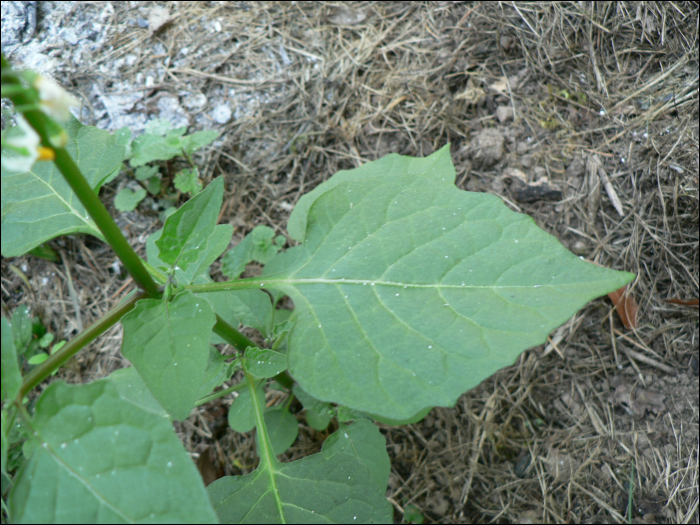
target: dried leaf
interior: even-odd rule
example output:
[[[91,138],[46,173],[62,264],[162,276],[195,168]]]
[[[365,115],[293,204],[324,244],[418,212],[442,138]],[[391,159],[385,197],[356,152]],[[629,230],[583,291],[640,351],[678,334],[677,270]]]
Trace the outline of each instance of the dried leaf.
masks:
[[[627,288],[628,285],[625,286],[615,291],[608,294],[608,296],[614,304],[615,308],[625,327],[629,329],[637,328],[637,318],[638,306],[634,298],[628,293]]]
[[[223,476],[223,471],[218,467],[214,461],[211,447],[209,447],[202,452],[197,460],[196,464],[205,486],[207,486]]]

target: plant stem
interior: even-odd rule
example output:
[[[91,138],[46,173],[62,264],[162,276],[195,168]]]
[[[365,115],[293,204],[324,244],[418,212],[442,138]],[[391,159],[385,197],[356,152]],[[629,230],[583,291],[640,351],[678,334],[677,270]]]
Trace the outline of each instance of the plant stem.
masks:
[[[55,164],[80,200],[123,264],[134,280],[150,297],[154,298],[158,296],[158,287],[153,279],[141,263],[140,259],[128,242],[97,195],[92,189],[65,148],[55,150],[56,155]]]
[[[256,347],[256,344],[217,315],[216,318],[216,323],[213,329],[214,332],[231,344],[237,349],[242,352],[244,352],[248,346]]]
[[[45,361],[31,371],[24,377],[22,385],[17,396],[17,403],[21,406],[23,399],[29,391],[39,384],[55,370],[64,364],[85,346],[93,341],[100,335],[115,324],[127,313],[133,309],[137,301],[147,296],[143,291],[136,294],[122,304],[114,308],[103,317],[92,324]]]

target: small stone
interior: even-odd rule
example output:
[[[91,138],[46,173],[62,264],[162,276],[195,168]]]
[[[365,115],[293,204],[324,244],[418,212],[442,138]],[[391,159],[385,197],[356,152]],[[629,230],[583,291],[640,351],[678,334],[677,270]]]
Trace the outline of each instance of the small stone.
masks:
[[[223,104],[218,106],[213,110],[212,115],[213,119],[219,124],[224,124],[228,122],[231,118],[232,112],[229,106]]]
[[[496,111],[496,115],[498,120],[502,124],[509,120],[512,120],[514,116],[514,112],[512,107],[508,106],[499,106]]]

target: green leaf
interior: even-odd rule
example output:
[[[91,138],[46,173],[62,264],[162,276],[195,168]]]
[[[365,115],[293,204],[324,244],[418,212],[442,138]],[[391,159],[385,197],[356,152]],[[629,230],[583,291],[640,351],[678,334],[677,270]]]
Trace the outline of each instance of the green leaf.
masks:
[[[209,346],[209,359],[202,386],[200,388],[197,398],[199,399],[209,394],[220,385],[231,377],[233,370],[225,361],[231,356],[225,356],[219,353],[214,347]]]
[[[204,130],[199,132],[196,132],[183,138],[182,147],[187,154],[190,155],[195,151],[209,144],[220,136],[220,132],[212,130]]]
[[[47,241],[60,235],[79,233],[88,233],[102,239],[101,233],[58,170],[53,162],[36,162],[31,171],[20,173],[12,172],[2,169],[1,175],[2,255],[8,257],[21,255]],[[65,128],[69,138],[67,149],[92,188],[97,192],[108,177],[119,170],[125,155],[125,146],[117,142],[117,137],[97,128],[82,125],[72,117]],[[15,127],[7,133],[12,134]]]
[[[432,172],[430,177],[394,169],[370,176],[373,172],[366,167],[366,177],[341,183],[319,196],[309,207],[305,243],[280,254],[267,265],[261,284],[288,294],[294,302],[296,322],[288,337],[288,361],[290,373],[309,394],[318,399],[341,404],[386,418],[404,420],[431,406],[452,406],[459,396],[501,368],[512,364],[524,349],[544,342],[548,334],[589,301],[629,282],[634,275],[594,266],[570,253],[552,236],[539,229],[530,217],[510,211],[497,196],[461,191]]]
[[[139,300],[134,309],[122,318],[124,330],[122,353],[136,368],[152,394],[175,420],[182,420],[188,417],[204,381],[209,357],[209,335],[216,321],[214,313],[208,303],[186,291],[179,294],[170,302],[154,299]]]
[[[227,292],[209,292],[196,294],[197,296],[206,299],[218,315],[225,321],[236,328],[240,324],[249,327],[254,328],[265,336],[270,334],[272,319],[272,307],[270,296],[261,290],[257,289],[246,289]],[[225,341],[214,334],[211,342],[216,345]]]
[[[251,394],[250,389],[247,387],[241,390],[229,410],[228,418],[229,426],[234,430],[238,432],[245,433],[251,431],[256,425],[253,400]],[[264,400],[264,381],[259,384],[257,388],[259,396]]]
[[[43,244],[34,248],[27,253],[34,256],[48,260],[54,262],[59,262],[60,259],[57,253],[47,244]]]
[[[236,246],[228,251],[225,255],[222,261],[222,273],[232,279],[239,277],[249,262],[255,261],[265,264],[271,260],[283,246],[286,239],[282,236],[275,237],[273,229],[266,226],[257,226]]]
[[[151,412],[157,416],[167,419],[169,419],[169,415],[151,394],[142,378],[134,367],[127,367],[115,371],[111,374],[107,378],[117,389],[121,398],[136,406],[146,411]]]
[[[312,191],[302,196],[290,216],[288,223],[288,232],[291,237],[300,242],[304,241],[307,224],[308,212],[315,201],[324,194],[345,182],[352,181],[362,181],[374,178],[380,178],[407,174],[425,178],[441,184],[454,184],[456,173],[450,157],[450,149],[449,144],[427,157],[420,158],[391,154],[352,170],[342,170],[338,172],[330,179],[317,187]]]
[[[18,393],[22,383],[22,377],[18,361],[12,329],[8,320],[2,317],[1,322],[1,367],[0,371],[1,377],[1,392],[0,401],[4,401],[10,399],[14,399]]]
[[[135,170],[134,175],[135,178],[140,181],[145,181],[150,179],[154,177],[158,174],[159,168],[156,166],[141,166]]]
[[[128,188],[124,188],[115,196],[114,205],[118,211],[126,212],[134,210],[142,200],[146,197],[147,193],[146,189],[139,189],[135,191]]]
[[[289,463],[280,463],[275,458],[271,467],[261,465],[253,473],[243,476],[227,476],[219,479],[207,487],[212,504],[222,523],[392,523],[393,509],[384,496],[379,492],[366,467],[358,459],[343,453],[338,453],[329,458],[320,453]]]
[[[223,197],[223,176],[213,180],[205,190],[191,199],[173,214],[169,216],[164,225],[162,235],[155,243],[159,250],[158,256],[163,262],[172,267],[178,266],[185,272],[190,264],[198,261],[200,254],[206,247],[215,227]]]
[[[386,448],[386,440],[377,427],[370,421],[366,419],[360,419],[351,424],[340,423],[339,429],[328,437],[322,446],[322,452],[327,458],[337,453],[346,453],[355,457],[367,467],[375,483],[383,494],[387,489],[391,463]]]
[[[317,431],[322,431],[326,429],[333,416],[333,411],[330,404],[317,400],[304,391],[297,383],[293,388],[293,393],[299,400],[306,410],[306,418],[309,425]]]
[[[199,276],[204,274],[208,275],[208,270],[211,265],[224,251],[228,246],[231,240],[233,229],[232,225],[216,225],[210,237],[206,240],[206,244],[197,253],[197,259],[184,270],[178,267],[175,271],[176,282],[183,285],[190,284]],[[146,252],[148,263],[155,267],[167,267],[167,264],[162,261],[158,256],[159,250],[155,242],[161,238],[164,229],[159,229],[148,237],[146,244]]]
[[[252,375],[261,378],[272,378],[287,369],[286,355],[269,349],[261,349],[257,347],[249,347],[245,349],[246,366]]]
[[[299,425],[295,417],[285,407],[276,407],[265,412],[264,417],[269,438],[275,455],[281,454],[291,447],[298,435]]]
[[[16,352],[19,356],[26,352],[32,341],[33,326],[32,319],[29,312],[29,307],[25,305],[21,305],[13,312],[12,319],[12,331]]]
[[[89,523],[139,522],[217,522],[197,469],[175,434],[170,422],[123,399],[111,381],[103,380],[85,385],[72,386],[59,381],[48,386],[37,403],[35,415],[29,426],[33,429],[31,455],[18,474],[10,496],[9,507],[13,522],[53,523],[58,522]]]
[[[198,194],[202,189],[202,185],[199,179],[199,174],[196,168],[191,169],[184,169],[177,173],[173,182],[175,188],[184,193],[190,193],[194,195]]]

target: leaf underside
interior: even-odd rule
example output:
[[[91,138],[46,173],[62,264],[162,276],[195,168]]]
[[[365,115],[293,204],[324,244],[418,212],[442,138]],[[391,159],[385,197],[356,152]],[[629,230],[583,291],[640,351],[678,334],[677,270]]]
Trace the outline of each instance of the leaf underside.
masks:
[[[2,170],[1,208],[2,212],[2,253],[4,257],[18,256],[51,239],[60,235],[79,233],[88,233],[102,239],[101,233],[53,162],[36,162],[30,172],[17,173]],[[66,148],[93,189],[97,192],[105,179],[120,168],[125,154],[125,147],[119,144],[117,137],[97,128],[82,125],[72,117],[65,128],[70,140]]]
[[[457,397],[515,359],[524,349],[545,342],[547,335],[589,301],[628,282],[634,275],[601,268],[582,260],[566,250],[557,239],[538,228],[529,216],[510,211],[497,196],[461,191],[454,186],[452,174],[441,180],[434,167],[445,159],[445,148],[424,160],[425,172],[407,169],[412,165],[396,155],[398,168],[383,161],[379,172],[362,167],[363,174],[323,189],[312,196],[306,221],[290,218],[290,224],[306,224],[304,244],[282,253],[266,267],[264,286],[287,293],[295,303],[297,320],[290,334],[288,358],[290,372],[307,392],[319,400],[334,402],[388,418],[406,419],[430,406],[453,406]]]

